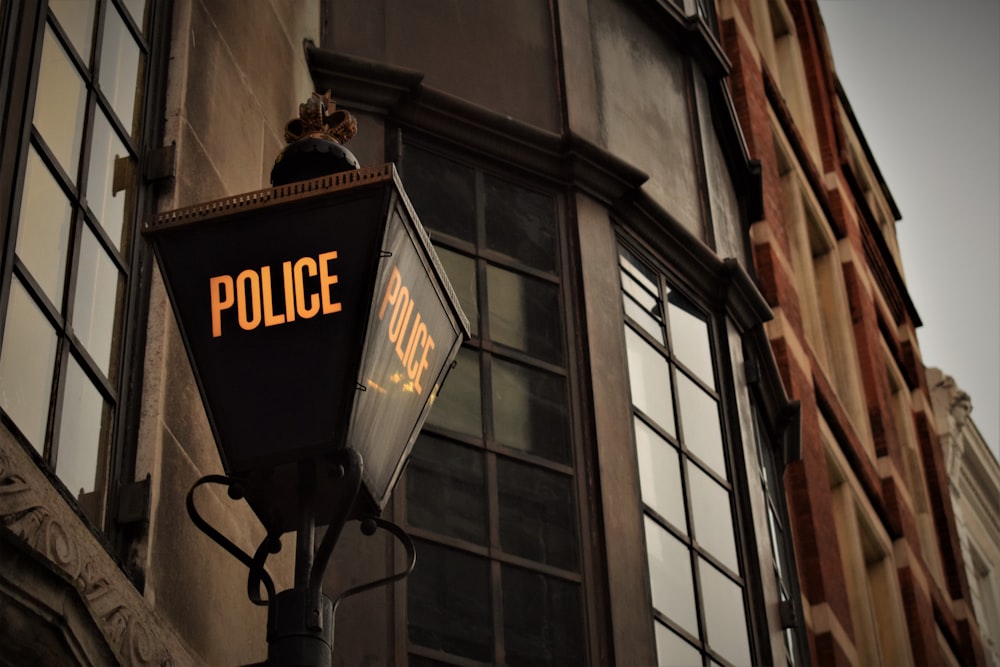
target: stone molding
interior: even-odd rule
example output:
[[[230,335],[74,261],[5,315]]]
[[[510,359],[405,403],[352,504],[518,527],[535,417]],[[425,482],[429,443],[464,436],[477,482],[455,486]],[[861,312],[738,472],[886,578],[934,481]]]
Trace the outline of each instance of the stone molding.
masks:
[[[24,449],[4,427],[0,430],[0,529],[8,531],[66,576],[77,589],[96,625],[122,665],[177,667],[197,664],[192,653],[149,605],[114,561],[103,545]]]

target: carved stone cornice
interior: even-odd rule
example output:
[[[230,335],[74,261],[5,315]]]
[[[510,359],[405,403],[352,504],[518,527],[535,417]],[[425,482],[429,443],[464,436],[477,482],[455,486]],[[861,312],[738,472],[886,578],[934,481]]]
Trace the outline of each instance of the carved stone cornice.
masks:
[[[98,628],[121,665],[149,665],[177,667],[197,664],[192,653],[138,592],[88,527],[32,459],[23,446],[0,423],[0,530],[7,531],[64,575],[75,587]],[[32,587],[34,581],[5,581],[10,586]]]

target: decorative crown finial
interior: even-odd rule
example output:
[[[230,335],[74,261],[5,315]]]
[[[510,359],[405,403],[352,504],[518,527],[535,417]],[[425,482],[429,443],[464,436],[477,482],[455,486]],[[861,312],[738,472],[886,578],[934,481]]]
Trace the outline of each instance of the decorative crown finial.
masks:
[[[299,105],[299,118],[291,120],[286,124],[284,138],[288,144],[301,139],[311,137],[332,139],[342,145],[354,137],[357,131],[357,121],[351,113],[342,109],[338,110],[329,90],[322,94],[314,92],[309,100]]]
[[[314,92],[309,100],[299,105],[299,118],[292,119],[285,125],[284,138],[288,144],[277,157],[271,171],[271,183],[275,186],[311,179],[359,168],[358,160],[343,144],[356,135],[358,122],[351,113],[342,109],[337,109],[329,91],[321,95]]]

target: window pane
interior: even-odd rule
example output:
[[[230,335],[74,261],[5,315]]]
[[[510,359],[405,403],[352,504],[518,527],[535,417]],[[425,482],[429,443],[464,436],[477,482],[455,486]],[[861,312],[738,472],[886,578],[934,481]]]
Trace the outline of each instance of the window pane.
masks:
[[[658,296],[651,294],[636,280],[626,272],[622,270],[621,274],[622,286],[625,293],[623,300],[625,314],[634,320],[659,343],[665,344],[662,326],[662,309]]]
[[[406,471],[407,519],[410,524],[435,531],[445,535],[485,545],[488,539],[488,513],[485,492],[485,464],[483,452],[422,433],[415,444]]]
[[[86,93],[84,83],[50,28],[46,26],[33,119],[34,124],[49,148],[71,179],[75,180],[83,127]]]
[[[556,235],[555,206],[552,198],[491,176],[485,176],[485,191],[486,245],[491,249],[499,251],[536,268],[555,271],[557,254]]]
[[[57,307],[61,306],[65,279],[66,261],[71,222],[71,208],[68,200],[33,148],[29,149],[16,245],[16,253],[49,299]]]
[[[502,570],[502,598],[503,602],[505,665],[536,665],[543,666],[584,665],[582,622],[579,585],[511,566],[504,566]]]
[[[710,647],[721,654],[728,660],[737,665],[749,665],[751,662],[744,601],[741,587],[703,560],[699,561],[707,632],[707,640]]]
[[[126,204],[126,198],[130,193],[133,185],[131,159],[124,145],[113,130],[110,123],[104,114],[98,110],[95,114],[95,120],[86,194],[89,207],[102,225],[113,243],[120,250],[123,246],[124,215]],[[124,182],[116,184],[115,179],[116,168],[122,174],[121,178]],[[115,184],[124,189],[114,192]]]
[[[565,381],[562,377],[514,363],[494,358],[492,369],[493,422],[495,438],[501,444],[544,457],[562,463],[570,463],[570,451],[568,433],[568,416]]]
[[[679,372],[678,388],[682,423],[685,444],[689,451],[706,463],[717,473],[725,477],[726,471],[722,440],[719,410],[715,399]]]
[[[692,303],[675,291],[671,291],[668,296],[672,348],[677,359],[693,371],[700,379],[713,388],[715,387],[709,329],[707,319]]]
[[[477,282],[475,262],[472,258],[441,247],[436,247],[435,249],[462,307],[470,323],[471,332],[473,336],[479,336],[479,320]]]
[[[662,623],[654,621],[654,626],[658,667],[693,667],[702,665],[701,655],[698,650]]]
[[[697,543],[735,572],[739,573],[729,492],[692,463],[688,463],[688,476],[692,506],[694,531]]]
[[[415,540],[420,564],[407,579],[409,634],[410,640],[419,645],[478,660],[493,662],[493,643],[489,565],[487,560],[421,540]]]
[[[110,409],[78,364],[71,356],[68,362],[65,391],[63,398],[58,450],[56,457],[56,473],[74,495],[91,492],[95,489],[105,426],[110,423]]]
[[[501,548],[508,553],[574,571],[578,565],[578,548],[572,484],[571,478],[530,465],[501,458],[497,462],[499,501],[499,524]]]
[[[147,0],[124,0],[125,5],[138,27],[142,30],[144,27],[144,23]]]
[[[669,366],[665,358],[654,348],[634,331],[630,327],[626,327],[625,332],[630,384],[633,404],[641,410],[671,435],[676,435],[671,393]]]
[[[427,419],[428,424],[478,437],[482,437],[482,417],[480,375],[478,353],[470,348],[461,348],[458,354],[456,367],[450,372],[435,401]]]
[[[493,341],[524,352],[554,363],[561,363],[563,359],[562,330],[557,285],[524,276],[490,265],[487,269],[490,337]]]
[[[81,241],[72,324],[73,331],[106,376],[110,378],[111,357],[114,350],[113,339],[116,332],[116,309],[121,285],[118,269],[90,231],[85,228]]]
[[[94,19],[95,0],[49,0],[49,7],[64,30],[83,61],[89,65],[92,47]]]
[[[442,232],[470,242],[475,240],[475,176],[471,169],[408,145],[405,150],[403,169],[407,191],[422,224],[428,228]]]
[[[642,499],[644,503],[655,511],[681,531],[687,534],[686,517],[678,451],[641,420],[635,418],[635,435]]]
[[[140,55],[139,47],[127,29],[117,9],[112,6],[107,9],[102,45],[99,78],[99,84],[115,113],[129,132],[134,135],[133,119],[139,89],[137,85]]]
[[[0,352],[0,398],[3,408],[31,443],[39,452],[43,452],[57,341],[55,333],[41,312],[31,300],[19,281],[15,279],[12,283],[3,339],[3,346]]]
[[[653,607],[692,634],[698,636],[697,620],[689,549],[646,515],[644,519],[651,592]]]

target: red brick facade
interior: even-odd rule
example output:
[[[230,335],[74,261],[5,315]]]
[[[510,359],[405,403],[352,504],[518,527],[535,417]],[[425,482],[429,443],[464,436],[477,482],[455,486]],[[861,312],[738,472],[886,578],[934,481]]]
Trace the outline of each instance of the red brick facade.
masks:
[[[815,0],[735,0],[721,5],[721,38],[732,65],[729,84],[751,156],[762,163],[763,217],[751,230],[753,260],[760,289],[777,316],[767,329],[788,393],[802,405],[802,458],[787,469],[785,479],[813,663],[823,665],[866,664],[856,609],[867,594],[880,622],[878,649],[885,664],[983,664],[982,646],[965,619],[969,596],[941,452],[935,445],[930,400],[916,341],[917,319],[879,224],[862,188],[857,159],[851,160],[851,140],[857,155],[869,155],[846,101],[840,96],[819,10]],[[836,242],[831,254],[838,261],[853,352],[819,362],[806,332],[803,276],[797,274],[789,237],[794,220],[789,219],[775,142],[777,134],[791,147],[795,171],[817,205],[813,210]],[[864,595],[843,556],[842,517],[838,517],[837,485],[853,490],[858,524],[892,546],[883,556],[893,576],[887,601],[879,598],[878,588]],[[763,21],[752,12],[768,12],[768,5],[782,6],[793,23],[797,49],[782,49],[782,58],[797,52],[802,59],[800,80],[794,83],[772,71],[763,53],[767,40],[788,39],[789,35],[757,34]],[[856,423],[841,382],[829,375],[844,373],[835,364],[852,363],[868,424]],[[806,87],[813,127],[806,129],[785,98],[790,85]],[[906,387],[892,387],[885,368],[894,366]],[[921,537],[918,498],[926,498],[924,533]],[[893,391],[904,394],[906,408],[900,418]],[[928,549],[938,549],[940,567],[924,558]],[[807,132],[818,140],[818,154],[807,145]],[[880,186],[874,196],[892,202],[889,193]],[[877,167],[866,157],[864,168],[877,174]],[[864,552],[862,570],[870,566],[868,551]],[[884,621],[885,609],[892,611],[892,622]],[[833,467],[847,479],[834,478]],[[823,436],[823,422],[833,437]]]

